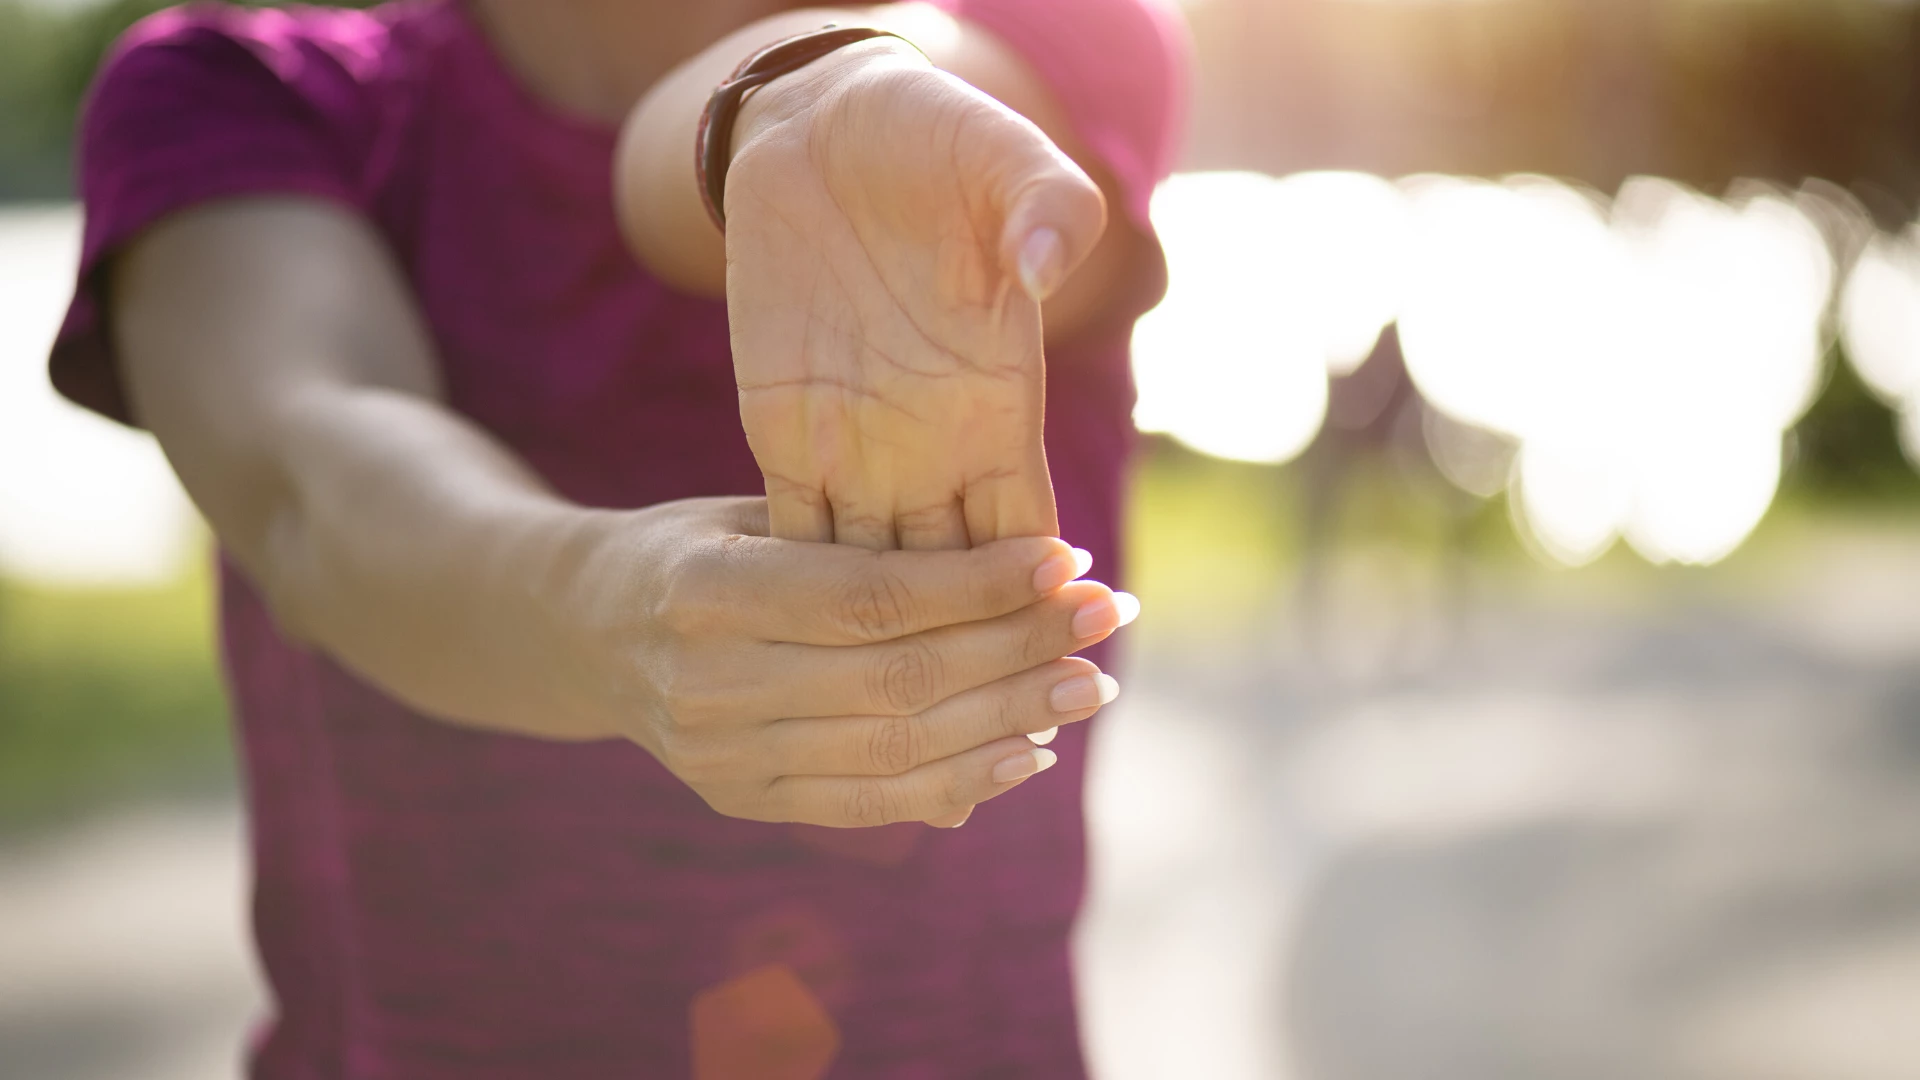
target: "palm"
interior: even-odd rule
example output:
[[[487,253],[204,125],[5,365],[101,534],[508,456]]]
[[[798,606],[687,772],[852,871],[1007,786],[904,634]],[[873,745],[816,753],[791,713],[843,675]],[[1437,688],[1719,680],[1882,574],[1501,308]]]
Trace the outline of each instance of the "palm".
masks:
[[[777,536],[882,547],[962,547],[1004,537],[1058,532],[1042,439],[1044,380],[1039,306],[1003,270],[999,163],[1026,149],[1009,144],[1044,137],[965,85],[932,71],[906,69],[876,76],[883,84],[853,90],[738,155],[730,178],[727,291],[744,428],[767,481],[772,532]]]

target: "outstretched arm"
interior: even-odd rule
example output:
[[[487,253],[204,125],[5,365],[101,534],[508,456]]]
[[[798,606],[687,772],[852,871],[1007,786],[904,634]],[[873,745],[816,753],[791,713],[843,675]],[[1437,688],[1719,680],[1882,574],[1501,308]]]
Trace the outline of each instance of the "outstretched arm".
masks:
[[[288,634],[325,651],[406,702],[456,723],[551,738],[632,738],[724,814],[845,826],[935,818],[952,821],[1050,762],[1023,736],[1090,715],[1108,693],[1090,662],[1062,658],[1112,633],[1122,618],[1113,593],[1093,582],[1067,583],[1085,568],[1059,540],[1022,540],[966,552],[886,555],[767,539],[759,500],[693,500],[628,511],[587,510],[557,497],[505,448],[442,403],[432,347],[405,281],[371,226],[325,202],[281,198],[219,201],[166,217],[112,260],[112,324],[130,397],[226,548],[263,593]]]

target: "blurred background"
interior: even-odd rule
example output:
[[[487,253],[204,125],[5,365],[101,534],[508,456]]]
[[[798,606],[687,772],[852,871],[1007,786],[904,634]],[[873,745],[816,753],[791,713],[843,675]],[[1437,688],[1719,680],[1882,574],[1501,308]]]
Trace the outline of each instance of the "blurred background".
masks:
[[[1920,5],[1889,0],[1197,0],[1183,5],[1198,47],[1195,116],[1182,172],[1155,199],[1173,284],[1135,336],[1144,455],[1132,509],[1130,578],[1147,612],[1132,634],[1126,697],[1101,717],[1090,797],[1096,873],[1079,949],[1092,1060],[1102,1078],[1912,1080],[1920,1068],[1920,292]],[[149,0],[0,0],[0,1079],[227,1076],[260,993],[245,945],[241,823],[213,647],[206,537],[151,441],[61,403],[41,369],[78,257],[69,157],[76,106],[102,49]]]

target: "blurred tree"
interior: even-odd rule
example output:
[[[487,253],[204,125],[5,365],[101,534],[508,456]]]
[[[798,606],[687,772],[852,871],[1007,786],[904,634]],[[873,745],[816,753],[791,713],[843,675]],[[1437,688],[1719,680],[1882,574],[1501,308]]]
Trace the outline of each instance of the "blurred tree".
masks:
[[[1899,418],[1864,385],[1837,343],[1828,382],[1815,404],[1794,430],[1791,452],[1781,485],[1786,497],[1883,503],[1920,501],[1920,478],[1902,453],[1898,433]]]
[[[1188,9],[1201,59],[1188,168],[1254,168],[1276,173],[1350,167],[1390,176],[1423,171],[1492,175],[1534,171],[1568,177],[1609,192],[1634,172],[1672,176],[1715,194],[1743,176],[1796,185],[1803,177],[1822,176],[1856,192],[1884,227],[1909,221],[1920,202],[1920,5],[1868,0],[1764,0],[1735,4],[1690,0],[1516,0],[1499,4],[1418,3],[1365,4],[1302,0],[1211,0]],[[104,51],[132,22],[167,5],[163,0],[106,0],[72,5],[0,0],[0,200],[68,198],[74,125],[82,97]],[[1891,418],[1842,365],[1802,426],[1789,484],[1815,489],[1910,496],[1920,490],[1892,435]],[[370,0],[337,0],[334,6],[372,7]]]
[[[111,0],[74,6],[37,4],[27,0],[0,0],[0,200],[66,198],[71,190],[73,133],[81,101],[105,50],[123,32],[142,17],[172,5],[164,0]],[[372,7],[370,0],[335,0],[326,6]],[[253,6],[271,6],[262,0],[241,0]]]

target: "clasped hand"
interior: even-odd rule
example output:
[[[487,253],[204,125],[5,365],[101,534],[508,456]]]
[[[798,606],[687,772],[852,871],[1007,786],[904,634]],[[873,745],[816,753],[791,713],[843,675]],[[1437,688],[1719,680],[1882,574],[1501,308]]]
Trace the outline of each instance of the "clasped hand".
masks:
[[[1052,762],[1028,737],[1090,716],[1115,694],[1114,683],[1092,663],[1068,654],[1101,641],[1132,616],[1132,600],[1096,582],[1073,580],[1087,569],[1088,557],[1055,538],[1014,539],[948,552],[874,552],[849,547],[768,538],[763,499],[695,499],[633,512],[643,520],[620,534],[639,543],[607,552],[613,565],[645,568],[632,591],[603,606],[595,640],[621,643],[608,653],[613,710],[625,730],[722,814],[743,818],[855,828],[915,819],[957,825],[972,806],[1009,790]]]

